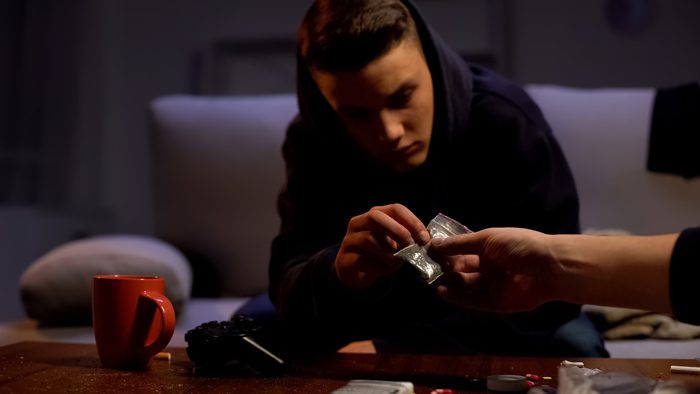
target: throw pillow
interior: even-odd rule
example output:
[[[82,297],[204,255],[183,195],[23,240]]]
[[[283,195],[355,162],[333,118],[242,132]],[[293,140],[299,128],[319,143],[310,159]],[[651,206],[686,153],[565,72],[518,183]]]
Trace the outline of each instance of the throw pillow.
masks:
[[[93,237],[70,242],[53,249],[34,262],[25,270],[20,279],[20,292],[25,311],[30,318],[34,318],[42,325],[78,325],[91,324],[91,293],[93,276],[103,274],[144,275],[153,275],[163,277],[166,283],[166,295],[171,301],[178,314],[189,299],[192,282],[192,274],[186,258],[176,249],[163,241],[146,236],[126,235],[110,235]]]

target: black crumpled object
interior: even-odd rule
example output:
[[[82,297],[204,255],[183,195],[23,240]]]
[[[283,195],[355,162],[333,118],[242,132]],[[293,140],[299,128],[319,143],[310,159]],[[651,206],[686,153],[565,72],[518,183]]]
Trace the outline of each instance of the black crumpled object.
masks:
[[[648,151],[647,169],[653,172],[670,173],[688,179],[700,176],[700,85],[697,81],[673,87],[658,89],[653,108]]]

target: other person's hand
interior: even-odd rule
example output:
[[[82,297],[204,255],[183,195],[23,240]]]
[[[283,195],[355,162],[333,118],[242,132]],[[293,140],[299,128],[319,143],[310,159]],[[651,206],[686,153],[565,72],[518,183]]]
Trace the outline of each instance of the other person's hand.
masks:
[[[396,271],[403,262],[392,255],[397,251],[414,243],[424,245],[430,240],[430,236],[424,224],[407,208],[399,203],[390,205],[374,207],[364,214],[353,217],[350,221],[344,238],[335,261],[336,272],[341,282],[352,289],[364,289],[373,283],[377,278],[386,276]]]
[[[548,235],[530,230],[518,228],[492,228],[473,233],[454,236],[442,240],[434,239],[429,245],[429,252],[437,261],[441,261],[446,271],[437,289],[438,294],[448,302],[470,309],[503,312],[517,312],[529,310],[553,299],[555,279],[561,269],[560,265],[551,252],[548,242]]]

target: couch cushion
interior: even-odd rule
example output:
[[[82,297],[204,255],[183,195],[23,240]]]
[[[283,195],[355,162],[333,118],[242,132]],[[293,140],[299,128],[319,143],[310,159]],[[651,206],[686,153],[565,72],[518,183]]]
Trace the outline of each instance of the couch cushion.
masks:
[[[195,296],[251,296],[267,290],[267,273],[271,241],[280,229],[275,201],[284,181],[284,166],[281,150],[287,126],[297,112],[296,97],[289,95],[215,97],[178,95],[158,98],[151,104],[154,183],[154,204],[156,235],[181,249],[194,263]]]
[[[585,89],[543,85],[529,85],[527,90],[543,112],[563,150],[572,170],[579,194],[581,210],[581,224],[583,229],[619,228],[638,234],[655,234],[667,232],[676,232],[700,223],[700,210],[697,205],[700,200],[700,179],[686,180],[679,176],[649,172],[646,168],[652,110],[656,91],[652,88],[629,88]]]
[[[91,323],[91,292],[93,276],[103,274],[156,275],[164,278],[166,283],[166,295],[171,301],[177,313],[181,311],[189,298],[192,278],[189,266],[183,255],[174,248],[159,240],[142,236],[115,235],[95,237],[71,242],[60,246],[50,251],[29,266],[20,278],[20,291],[25,310],[28,316],[38,320],[41,325],[78,325]]]

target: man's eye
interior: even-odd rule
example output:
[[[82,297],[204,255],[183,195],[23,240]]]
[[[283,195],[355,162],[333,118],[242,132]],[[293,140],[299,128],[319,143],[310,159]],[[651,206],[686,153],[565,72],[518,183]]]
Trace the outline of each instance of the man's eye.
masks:
[[[405,108],[410,102],[413,94],[413,90],[408,90],[410,91],[405,91],[391,97],[387,104],[388,107],[394,109]]]

